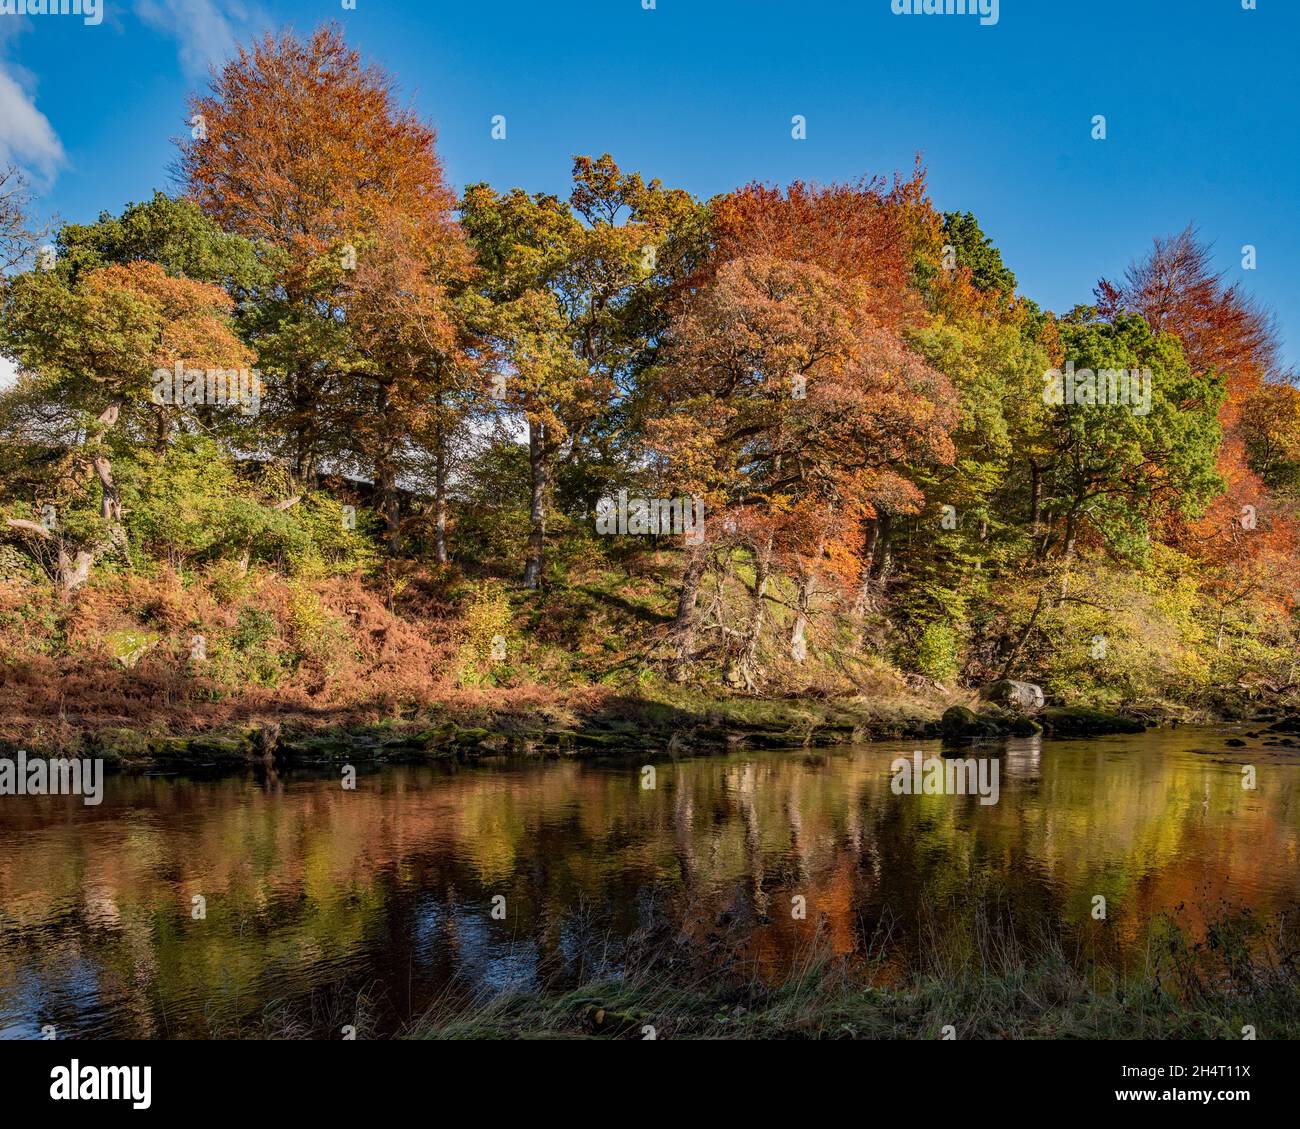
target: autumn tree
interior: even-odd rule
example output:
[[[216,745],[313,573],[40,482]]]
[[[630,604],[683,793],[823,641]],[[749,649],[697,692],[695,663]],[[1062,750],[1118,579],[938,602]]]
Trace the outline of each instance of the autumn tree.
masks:
[[[126,551],[121,498],[114,472],[114,450],[156,438],[167,415],[183,410],[175,403],[160,403],[155,393],[154,370],[238,370],[252,364],[252,354],[233,333],[230,323],[233,302],[224,291],[210,284],[168,275],[159,264],[140,261],[94,268],[71,278],[70,269],[32,272],[16,278],[6,290],[3,313],[4,346],[42,391],[45,436],[61,451],[60,470],[48,496],[55,511],[67,511],[84,493],[86,476],[91,473],[100,485],[99,526],[88,531],[75,551],[59,551],[63,585],[70,589],[84,582],[97,554],[110,549],[121,555]],[[45,541],[53,537],[52,527],[14,518],[9,524]]]
[[[882,177],[822,186],[796,181],[784,189],[755,183],[711,201],[713,250],[702,269],[706,275],[731,260],[752,255],[806,263],[859,286],[858,302],[876,324],[898,330],[918,315],[920,299],[911,283],[916,244],[921,235],[916,226],[938,221],[932,213],[923,215],[914,205],[924,194],[924,173],[919,167],[910,179],[896,178],[891,187]]]
[[[710,251],[690,278],[694,290],[701,289],[724,264],[746,256],[763,256],[812,265],[857,287],[854,299],[859,318],[897,334],[923,320],[922,296],[916,286],[918,265],[928,250],[936,260],[941,246],[941,219],[926,198],[924,169],[918,164],[910,177],[872,178],[825,186],[796,182],[783,189],[755,183],[711,201]],[[857,605],[861,609],[887,558],[893,519],[912,509],[914,494],[881,490],[872,503],[859,510],[858,547],[849,555],[863,561]],[[799,603],[805,602],[810,575],[801,557],[794,564],[801,577]],[[701,567],[698,551],[685,576],[688,582]],[[840,523],[849,522],[850,508],[840,513]],[[795,631],[796,651],[801,633]]]
[[[1126,312],[1140,315],[1155,332],[1176,335],[1193,374],[1218,373],[1225,381],[1224,422],[1227,427],[1234,422],[1238,405],[1275,365],[1278,341],[1271,316],[1237,284],[1212,267],[1211,248],[1199,238],[1192,225],[1175,236],[1155,239],[1151,253],[1131,266],[1120,283],[1104,280],[1097,286],[1099,312],[1108,319]]]
[[[621,171],[608,154],[596,159],[581,156],[575,160],[570,201],[516,189],[500,195],[484,184],[471,185],[462,201],[462,217],[484,269],[482,294],[492,304],[485,322],[501,362],[489,388],[500,411],[518,415],[527,427],[530,471],[529,535],[522,580],[530,589],[542,585],[547,518],[557,470],[611,441],[611,423],[630,390],[633,368],[655,338],[661,323],[659,308],[648,296],[663,293],[682,256],[680,231],[694,220],[699,209],[687,194]]]
[[[290,32],[265,38],[227,63],[205,95],[191,99],[191,136],[181,144],[181,166],[190,196],[226,229],[263,245],[275,277],[250,330],[270,386],[268,411],[300,479],[307,480],[325,459],[360,463],[376,480],[392,548],[397,544],[397,491],[403,439],[417,428],[408,413],[425,410],[427,397],[448,386],[466,361],[452,301],[473,266],[453,214],[455,196],[445,183],[432,129],[397,101],[393,80],[346,45],[337,26],[324,26],[304,42]],[[428,433],[441,443],[455,430],[443,426]]]
[[[1264,485],[1297,501],[1300,494],[1300,390],[1290,383],[1265,382],[1243,400],[1237,432],[1244,445],[1244,456],[1251,470],[1259,476]]]
[[[950,385],[873,320],[861,284],[840,278],[815,265],[755,255],[727,262],[672,326],[655,386],[665,407],[649,428],[648,442],[671,466],[675,483],[705,500],[713,542],[734,525],[755,563],[753,598],[734,675],[750,683],[765,583],[782,538],[813,540],[817,557],[826,552],[827,514],[834,513],[847,529],[883,495],[916,496],[914,486],[894,468],[910,458],[951,459],[947,433],[954,421]],[[698,587],[711,556],[707,545],[693,549],[685,565],[675,630],[675,663],[680,678],[689,666],[694,648]],[[808,520],[803,531],[789,519],[795,514]]]

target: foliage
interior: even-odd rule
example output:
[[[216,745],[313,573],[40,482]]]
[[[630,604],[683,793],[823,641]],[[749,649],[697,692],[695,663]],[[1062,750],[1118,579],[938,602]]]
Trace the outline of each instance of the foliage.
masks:
[[[444,176],[433,128],[401,103],[393,78],[355,52],[332,24],[306,37],[270,34],[235,54],[190,106],[204,127],[180,143],[184,200],[163,194],[59,231],[54,269],[30,269],[25,190],[12,173],[0,175],[0,256],[15,269],[0,288],[0,346],[21,374],[0,396],[0,578],[16,593],[0,619],[4,652],[54,664],[53,684],[116,652],[113,639],[158,637],[132,670],[142,680],[168,657],[158,700],[215,700],[241,686],[400,710],[412,695],[647,686],[658,677],[759,693],[878,694],[904,671],[961,692],[1003,674],[1036,679],[1062,703],[1222,705],[1226,694],[1286,694],[1297,684],[1295,598],[1300,580],[1300,396],[1278,364],[1273,323],[1236,282],[1216,273],[1193,229],[1158,240],[1119,282],[1099,281],[1094,300],[1059,316],[1031,302],[974,214],[934,209],[920,165],[909,175],[828,184],[746,185],[704,202],[602,156],[576,156],[567,198],[473,182],[457,201]],[[259,370],[258,405],[156,396],[157,369]],[[704,515],[703,525],[598,536],[595,516],[625,498],[662,500]],[[1063,372],[1136,375],[1142,405],[1052,394]],[[211,635],[207,669],[186,661],[188,633]],[[371,681],[354,693],[343,684],[358,669]]]

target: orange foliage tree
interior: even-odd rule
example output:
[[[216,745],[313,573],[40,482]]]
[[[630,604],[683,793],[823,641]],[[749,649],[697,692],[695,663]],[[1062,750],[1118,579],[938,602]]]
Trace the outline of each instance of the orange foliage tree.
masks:
[[[358,462],[374,476],[388,524],[391,547],[396,547],[396,484],[401,469],[402,439],[431,421],[438,465],[445,463],[443,444],[456,423],[452,406],[467,383],[468,356],[456,331],[455,297],[472,271],[472,260],[454,216],[455,196],[444,180],[433,129],[398,104],[391,78],[347,46],[338,28],[330,24],[303,41],[290,33],[265,38],[227,63],[206,95],[191,99],[192,136],[181,144],[181,166],[191,197],[225,229],[262,243],[275,273],[274,293],[266,296],[253,329],[264,368],[273,379],[267,406],[300,478],[310,476],[322,457]],[[408,414],[431,399],[440,410],[431,419],[415,420]]]
[[[797,651],[806,627],[809,589],[819,561],[828,554],[841,563],[861,519],[879,494],[915,491],[895,468],[910,458],[952,459],[948,433],[956,422],[952,386],[876,323],[867,287],[808,262],[755,254],[725,263],[670,328],[664,362],[655,375],[654,394],[665,409],[647,425],[649,445],[667,465],[676,487],[705,500],[708,538],[687,555],[675,629],[678,676],[689,667],[695,643],[697,593],[714,547],[743,546],[755,562],[749,615],[728,667],[732,680],[752,685],[767,584],[774,564],[784,556],[801,576],[800,617],[793,640]]]

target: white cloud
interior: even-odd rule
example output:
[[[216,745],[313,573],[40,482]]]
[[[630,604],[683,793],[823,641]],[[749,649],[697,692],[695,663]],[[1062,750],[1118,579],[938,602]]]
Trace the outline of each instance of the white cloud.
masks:
[[[219,5],[211,0],[137,0],[135,12],[141,21],[177,39],[181,63],[190,76],[205,76],[209,66],[219,63],[232,53],[240,34],[251,18],[251,10],[239,3],[227,3]]]
[[[17,367],[15,363],[7,357],[0,355],[0,392],[15,383],[17,375]]]
[[[61,142],[47,118],[37,108],[34,100],[21,84],[10,66],[0,62],[0,163],[14,162],[34,171],[49,180],[64,162],[65,156]]]

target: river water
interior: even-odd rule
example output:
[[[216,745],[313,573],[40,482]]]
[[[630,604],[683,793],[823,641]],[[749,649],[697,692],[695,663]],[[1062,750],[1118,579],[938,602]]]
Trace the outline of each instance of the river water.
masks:
[[[1142,954],[1152,919],[1169,912],[1194,930],[1226,907],[1271,916],[1300,901],[1300,749],[1226,744],[1242,730],[1168,730],[1084,740],[1014,740],[978,749],[999,759],[999,802],[983,805],[975,795],[896,795],[890,765],[901,755],[938,755],[938,745],[898,741],[827,750],[765,751],[657,762],[652,782],[639,761],[504,761],[467,766],[387,767],[359,775],[355,790],[344,789],[337,773],[254,773],[217,779],[109,776],[99,807],[72,797],[0,797],[0,1037],[35,1038],[49,1025],[59,1037],[194,1037],[273,1033],[335,1037],[348,1022],[369,1036],[397,1033],[450,988],[487,991],[583,977],[619,962],[628,938],[644,938],[669,921],[679,945],[716,943],[720,920],[763,975],[781,976],[812,941],[853,961],[878,954],[885,936],[898,961],[945,927],[944,917],[988,902],[1028,933],[1048,929],[1118,963]],[[1092,913],[1098,896],[1107,899],[1103,936]],[[1243,788],[1243,766],[1254,766],[1255,788]]]

